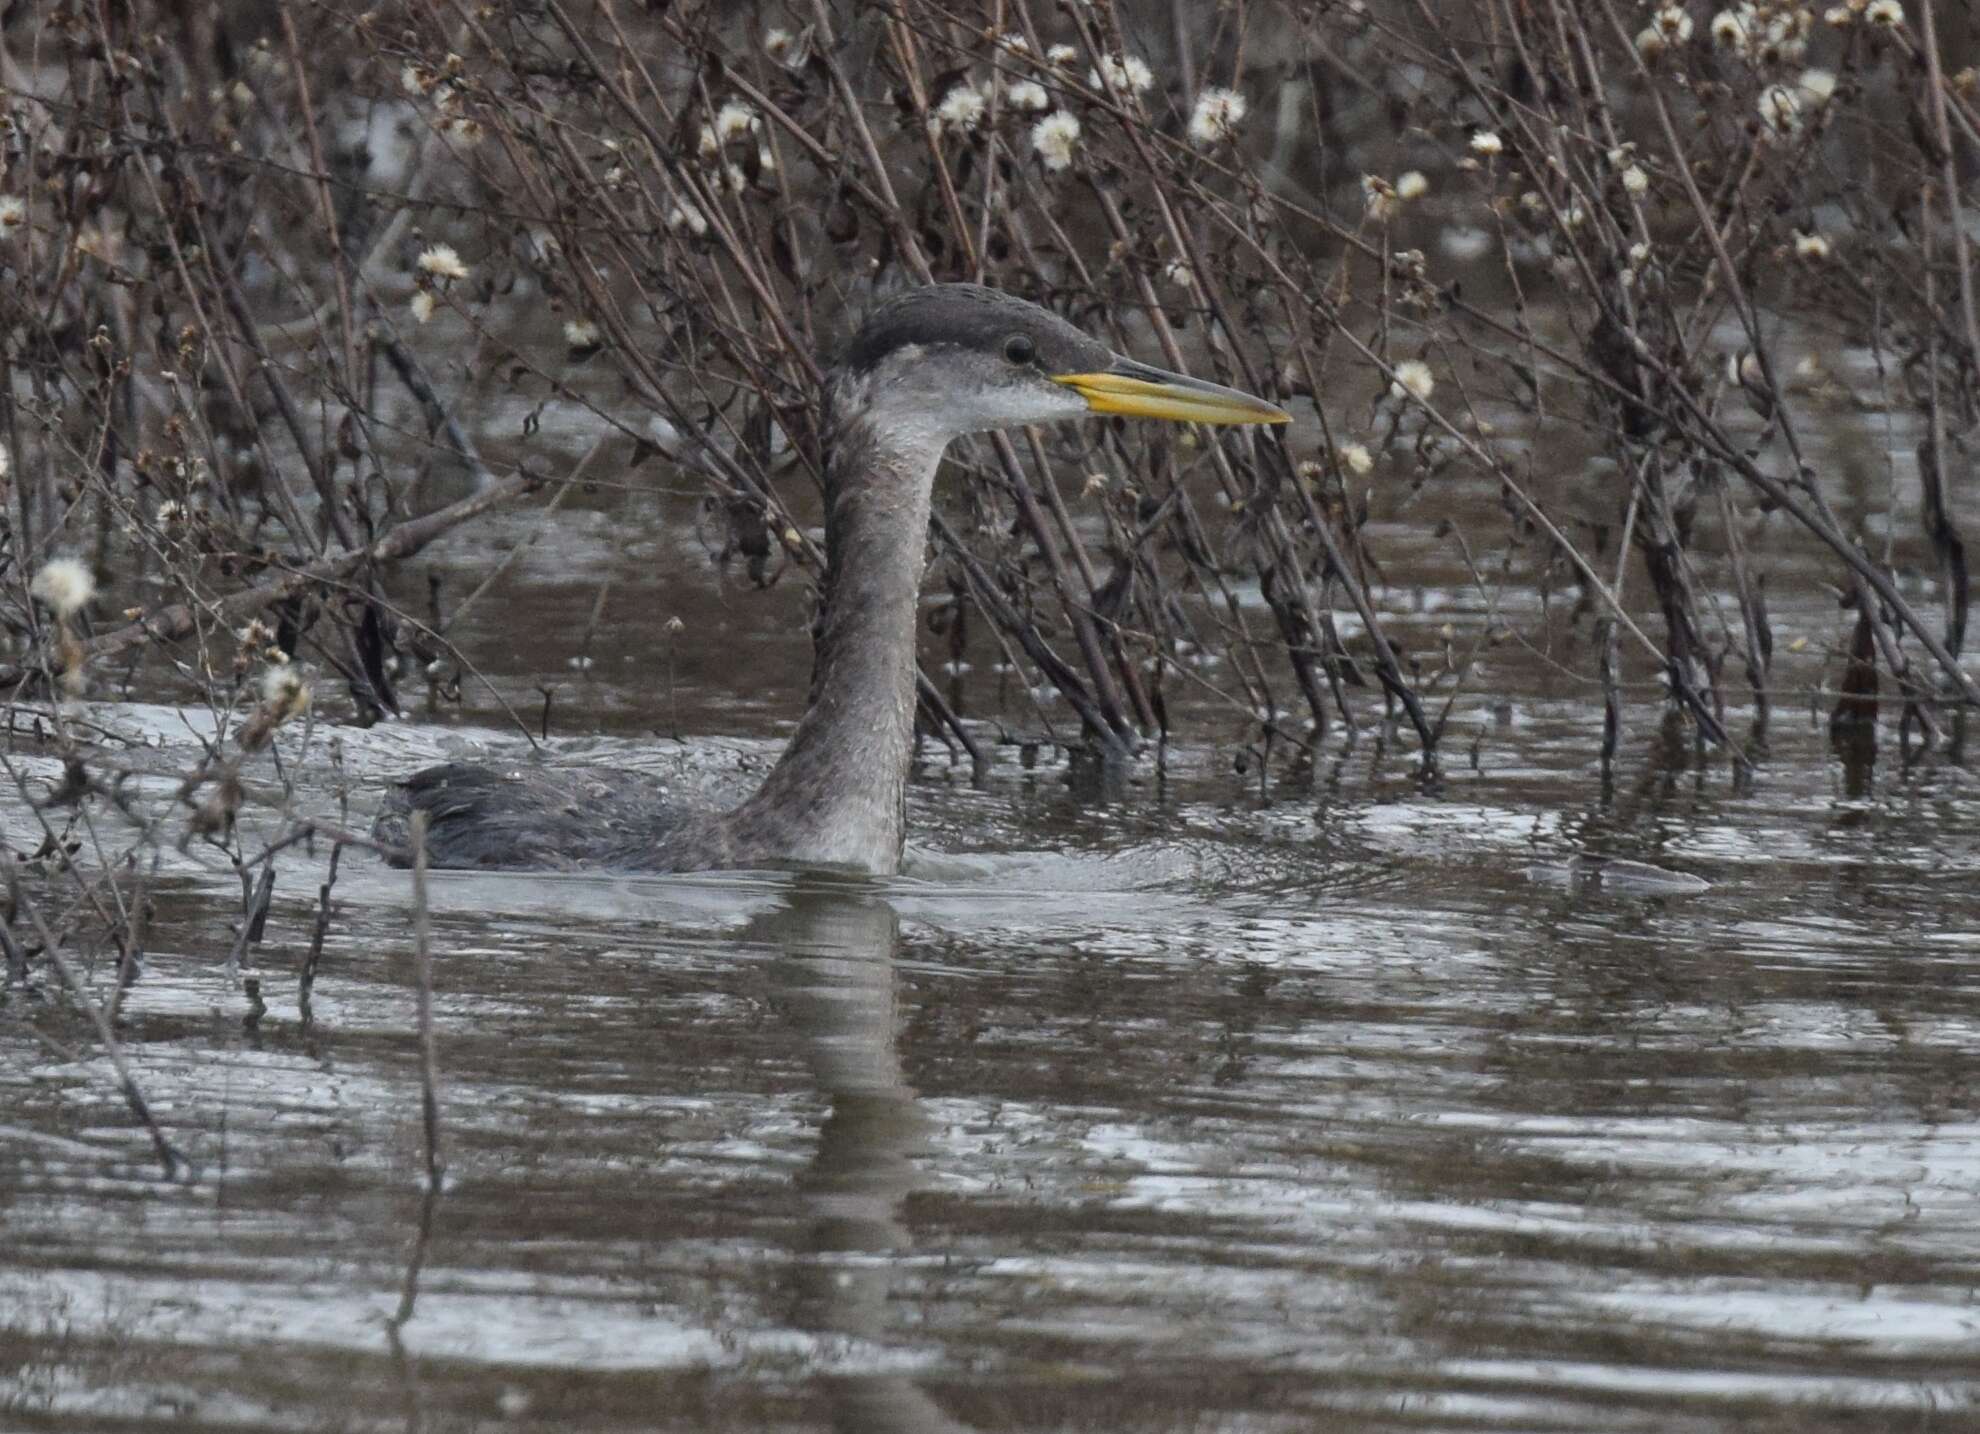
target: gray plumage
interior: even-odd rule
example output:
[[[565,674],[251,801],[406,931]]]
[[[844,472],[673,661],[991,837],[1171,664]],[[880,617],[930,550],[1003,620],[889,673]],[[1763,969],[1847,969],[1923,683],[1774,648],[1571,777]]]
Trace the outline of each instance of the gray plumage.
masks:
[[[836,372],[844,378],[869,374],[887,355],[911,344],[931,350],[947,347],[994,352],[1010,337],[1023,333],[1035,342],[1040,367],[1047,373],[1091,372],[1107,368],[1114,358],[1110,349],[1058,316],[1002,291],[970,284],[952,284],[908,291],[877,307],[841,355]]]
[[[420,772],[393,788],[375,828],[380,841],[407,848],[413,810],[427,812],[427,860],[438,867],[677,871],[781,865],[828,865],[885,874],[898,870],[905,832],[905,787],[913,740],[916,613],[933,482],[944,449],[962,434],[1084,416],[1093,409],[1065,376],[1110,372],[1255,405],[1257,415],[1205,421],[1283,421],[1283,414],[1242,395],[1130,363],[1056,316],[1012,296],[971,284],[912,290],[876,308],[828,376],[825,432],[826,576],[810,700],[791,741],[756,793],[731,811],[704,811],[675,805],[655,779],[631,772],[447,764]]]

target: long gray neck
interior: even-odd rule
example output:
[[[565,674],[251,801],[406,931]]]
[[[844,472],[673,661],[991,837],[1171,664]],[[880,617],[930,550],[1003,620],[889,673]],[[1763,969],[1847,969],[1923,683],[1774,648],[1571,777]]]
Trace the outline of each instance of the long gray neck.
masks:
[[[789,745],[757,793],[729,818],[736,856],[744,862],[775,861],[843,865],[886,875],[897,872],[904,838],[906,773],[911,757],[915,708],[915,635],[933,479],[947,439],[854,414],[828,436],[826,544],[829,567],[809,705]]]

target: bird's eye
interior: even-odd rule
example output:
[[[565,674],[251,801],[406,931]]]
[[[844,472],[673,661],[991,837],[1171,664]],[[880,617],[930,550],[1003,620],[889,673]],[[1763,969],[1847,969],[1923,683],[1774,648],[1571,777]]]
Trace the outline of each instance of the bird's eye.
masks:
[[[1004,354],[1011,363],[1018,365],[1028,365],[1036,359],[1036,349],[1034,341],[1026,335],[1018,334],[1009,337],[1004,344]]]

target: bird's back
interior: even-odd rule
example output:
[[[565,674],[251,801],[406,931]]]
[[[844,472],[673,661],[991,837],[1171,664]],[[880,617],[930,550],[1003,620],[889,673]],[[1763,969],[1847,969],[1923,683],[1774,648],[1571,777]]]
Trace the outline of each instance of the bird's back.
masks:
[[[528,762],[502,768],[452,762],[423,770],[393,786],[373,829],[377,840],[411,856],[413,812],[426,813],[426,861],[437,868],[671,871],[701,869],[723,864],[718,815],[678,805],[661,782],[644,772],[606,768],[561,769]]]

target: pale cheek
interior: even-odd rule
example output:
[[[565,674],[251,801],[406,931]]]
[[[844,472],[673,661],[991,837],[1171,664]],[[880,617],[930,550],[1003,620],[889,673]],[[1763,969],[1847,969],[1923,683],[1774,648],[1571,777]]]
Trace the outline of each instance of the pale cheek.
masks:
[[[1051,389],[1037,394],[1037,400],[1040,411],[1031,421],[1042,422],[1084,418],[1091,415],[1091,409],[1085,400],[1072,390],[1059,385],[1053,385]]]
[[[1091,413],[1084,400],[1071,390],[1042,379],[1031,383],[976,386],[966,382],[953,386],[928,383],[925,369],[909,369],[880,386],[872,410],[875,423],[898,440],[915,444],[944,443],[959,435],[1086,417]]]
[[[980,431],[1059,421],[1086,416],[1090,412],[1084,400],[1070,390],[1055,385],[1048,387],[1005,389],[973,406],[968,431]]]

